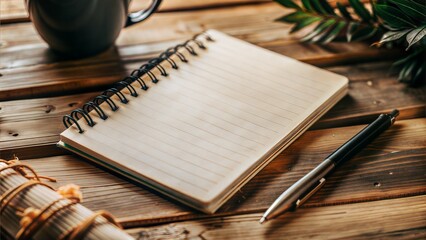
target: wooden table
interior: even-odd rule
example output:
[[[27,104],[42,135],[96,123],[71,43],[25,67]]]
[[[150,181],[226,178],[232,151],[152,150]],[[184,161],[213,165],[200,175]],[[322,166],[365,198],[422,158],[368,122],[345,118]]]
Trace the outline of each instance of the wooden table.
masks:
[[[85,59],[69,61],[54,56],[36,33],[25,12],[22,0],[2,0],[1,11],[2,20],[0,54],[0,158],[9,159],[14,153],[42,174],[57,178],[58,186],[71,182],[82,186],[85,205],[93,210],[104,209],[114,214],[130,234],[141,239],[177,238],[214,239],[353,238],[374,238],[417,239],[426,237],[426,87],[410,88],[396,81],[396,74],[388,69],[399,52],[371,48],[365,43],[335,43],[325,46],[300,44],[295,36],[288,35],[290,26],[272,21],[287,12],[275,3],[264,1],[233,0],[207,1],[166,0],[159,12],[145,23],[123,30],[117,42],[117,47],[97,56]],[[108,85],[127,75],[133,69],[166,48],[207,28],[214,28],[263,47],[327,69],[351,78],[349,94],[317,123],[254,178],[214,215],[206,215],[195,211],[91,164],[83,159],[55,147],[59,134],[64,128],[61,122],[62,116],[92,98]],[[396,124],[336,172],[322,189],[300,209],[265,225],[257,224],[261,214],[283,190],[319,163],[325,156],[352,136],[380,113],[389,111],[397,107],[402,112]]]

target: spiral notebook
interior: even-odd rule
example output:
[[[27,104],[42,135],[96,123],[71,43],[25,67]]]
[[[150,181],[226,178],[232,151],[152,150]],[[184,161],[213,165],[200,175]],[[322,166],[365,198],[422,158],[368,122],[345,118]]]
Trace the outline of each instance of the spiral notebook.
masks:
[[[346,94],[348,81],[345,77],[308,65],[237,39],[215,30],[208,30],[183,43],[168,49],[160,55],[134,71],[125,79],[70,114],[65,116],[63,120],[67,129],[61,133],[58,145],[69,150],[192,207],[208,213],[214,212],[248,181]]]

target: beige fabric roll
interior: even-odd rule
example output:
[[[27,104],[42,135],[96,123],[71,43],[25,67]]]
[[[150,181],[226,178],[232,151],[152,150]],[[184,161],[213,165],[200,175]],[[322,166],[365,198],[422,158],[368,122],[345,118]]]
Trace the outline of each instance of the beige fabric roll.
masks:
[[[19,193],[11,202],[15,207],[7,206],[3,209],[1,216],[0,227],[4,235],[15,237],[18,232],[21,228],[20,224],[21,216],[18,216],[15,208],[27,209],[29,207],[40,209],[44,208],[54,201],[62,197],[56,192],[43,185],[35,185],[27,188]],[[78,203],[57,212],[37,231],[33,237],[34,240],[42,240],[57,239],[64,233],[73,229],[90,216],[94,214],[94,212]],[[100,215],[91,226],[85,235],[83,239],[133,239],[132,237]],[[13,169],[7,169],[0,172],[0,195],[5,194],[9,189],[13,189],[29,180],[21,175]],[[56,209],[70,202],[70,200],[63,200],[54,205],[46,213],[47,215]],[[9,166],[6,163],[0,162],[0,169],[4,167]]]

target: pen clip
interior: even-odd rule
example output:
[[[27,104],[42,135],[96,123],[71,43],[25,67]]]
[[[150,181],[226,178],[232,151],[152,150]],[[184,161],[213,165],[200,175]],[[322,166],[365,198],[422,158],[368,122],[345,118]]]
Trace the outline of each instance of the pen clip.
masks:
[[[300,207],[304,202],[305,202],[313,195],[325,184],[326,180],[325,178],[321,178],[319,181],[317,186],[310,191],[302,198],[297,200],[296,203],[296,208]]]

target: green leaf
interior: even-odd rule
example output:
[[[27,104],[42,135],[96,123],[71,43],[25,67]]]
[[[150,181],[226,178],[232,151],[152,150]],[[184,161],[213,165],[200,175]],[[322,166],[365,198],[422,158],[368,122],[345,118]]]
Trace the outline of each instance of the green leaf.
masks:
[[[426,34],[426,26],[425,26],[414,29],[407,34],[406,39],[408,43],[408,47],[405,49],[407,50],[413,45],[422,39]]]
[[[329,20],[322,21],[313,31],[302,38],[301,41],[309,41],[316,36],[323,33],[323,32],[328,30],[329,27],[336,23],[337,22],[333,19],[327,19]]]
[[[327,37],[329,32],[333,29],[336,24],[334,24],[330,26],[323,31],[319,34],[315,36],[306,42],[315,43],[322,43],[322,40]]]
[[[400,71],[399,75],[398,80],[402,82],[409,82],[412,71],[416,66],[417,65],[417,61],[413,60],[415,61],[411,61],[405,64]]]
[[[317,16],[314,16],[308,13],[300,11],[297,11],[290,14],[284,16],[275,20],[276,21],[287,22],[292,23],[296,23],[296,25],[290,30],[290,34],[297,31],[317,21],[322,20],[322,18]]]
[[[344,6],[339,2],[335,3],[337,4],[337,8],[338,8],[342,16],[346,19],[350,21],[353,20],[352,16],[350,14],[347,10],[345,6]]]
[[[373,22],[377,22],[378,18],[377,17],[376,11],[375,11],[374,7],[371,9],[372,13],[372,20]],[[369,4],[372,6],[374,6],[374,5],[376,2],[376,0],[369,0]],[[378,2],[380,2],[379,0]]]
[[[371,38],[372,37],[376,34],[378,30],[377,28],[369,27],[365,27],[357,29],[354,33],[353,33],[351,41],[360,41]]]
[[[416,27],[411,21],[404,18],[403,19],[404,14],[402,11],[394,7],[388,5],[380,4],[376,4],[374,7],[379,17],[383,19],[384,22],[388,24],[390,28],[396,29],[400,29],[410,27]]]
[[[426,48],[417,48],[412,51],[408,53],[401,59],[392,64],[393,68],[397,67],[400,68],[400,71],[398,79],[399,81],[407,83],[413,86],[419,84],[426,81],[426,62],[424,61],[426,52]]]
[[[417,67],[417,69],[413,70],[416,72],[413,74],[411,86],[412,85],[422,84],[420,83],[426,81],[426,75],[425,77],[426,69],[426,65],[425,63],[421,64]]]
[[[310,18],[312,17],[311,15],[304,12],[298,11],[297,11],[284,16],[280,18],[276,19],[276,21],[287,22],[292,23],[296,23],[304,19]]]
[[[416,51],[412,53],[411,53],[407,56],[403,57],[403,58],[397,61],[392,64],[395,67],[397,67],[402,65],[412,60],[417,57],[421,54],[421,51]]]
[[[413,1],[407,0],[390,0],[388,1],[394,4],[399,8],[407,15],[411,17],[415,20],[415,19],[424,20],[426,17],[426,7]]]
[[[351,42],[352,40],[353,35],[356,31],[358,28],[360,24],[361,23],[355,22],[350,22],[348,26],[346,36],[347,42]]]
[[[322,7],[326,13],[333,15],[336,15],[333,8],[330,5],[327,0],[320,0],[315,2],[319,2],[322,6]],[[316,0],[312,0],[314,1]]]
[[[296,9],[299,10],[303,10],[298,5],[291,0],[274,0],[278,3],[285,7],[290,8]]]
[[[364,22],[369,22],[371,19],[372,18],[370,13],[365,7],[359,0],[349,0],[349,2],[352,7],[356,13],[358,15],[359,15]]]
[[[313,9],[311,5],[310,0],[302,0],[302,3],[305,9],[309,11],[312,11]]]
[[[335,39],[344,28],[347,24],[345,21],[339,21],[334,27],[333,25],[333,29],[329,32],[325,38],[321,39],[321,43],[324,44],[326,44],[330,42]]]
[[[395,41],[401,38],[411,30],[404,30],[402,31],[389,31],[385,33],[384,34],[379,42],[380,45],[387,42]]]
[[[315,12],[322,14],[329,14],[327,10],[324,8],[320,2],[320,0],[315,0],[311,0],[310,2],[312,7]],[[321,0],[321,1],[325,1],[323,0]]]
[[[303,28],[308,27],[306,26],[310,25],[315,22],[322,20],[322,18],[320,17],[311,17],[302,20],[295,25],[290,31],[290,33],[292,33],[301,30]]]

